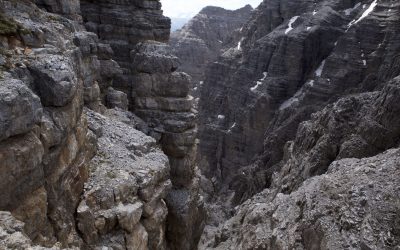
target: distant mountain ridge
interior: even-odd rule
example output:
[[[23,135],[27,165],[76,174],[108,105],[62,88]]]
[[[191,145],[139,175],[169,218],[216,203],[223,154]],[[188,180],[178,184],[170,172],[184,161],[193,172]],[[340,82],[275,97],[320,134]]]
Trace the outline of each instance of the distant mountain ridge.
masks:
[[[182,70],[192,76],[194,84],[194,96],[198,90],[200,83],[203,79],[204,72],[207,64],[217,58],[229,38],[242,27],[242,25],[250,18],[253,8],[249,4],[237,10],[227,10],[220,7],[208,6],[204,8],[186,24],[180,29],[171,34],[170,43],[176,55],[180,58]]]

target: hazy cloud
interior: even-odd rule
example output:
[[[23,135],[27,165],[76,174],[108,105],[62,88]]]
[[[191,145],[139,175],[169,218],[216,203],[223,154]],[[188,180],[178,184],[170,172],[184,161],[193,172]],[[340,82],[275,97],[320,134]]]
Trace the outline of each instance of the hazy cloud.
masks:
[[[215,6],[219,6],[228,9],[237,9],[242,7],[247,4],[251,4],[254,8],[257,7],[262,0],[161,0],[163,7],[162,7],[164,11],[164,15],[171,17],[185,17],[183,18],[191,17],[195,15],[204,7],[210,5]]]

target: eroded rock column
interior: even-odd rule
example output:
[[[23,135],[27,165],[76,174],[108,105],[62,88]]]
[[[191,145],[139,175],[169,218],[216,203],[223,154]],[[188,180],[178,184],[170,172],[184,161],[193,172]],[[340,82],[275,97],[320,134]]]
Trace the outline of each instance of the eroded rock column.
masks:
[[[136,74],[133,83],[132,98],[135,102],[135,112],[150,125],[154,137],[159,138],[163,150],[169,157],[171,169],[171,177],[173,188],[166,199],[169,212],[167,220],[167,237],[171,249],[195,249],[203,227],[202,223],[204,214],[202,202],[199,195],[199,179],[195,162],[197,129],[196,122],[196,111],[192,109],[193,97],[188,96],[191,80],[187,74],[180,72],[176,72],[179,63],[178,58],[171,54],[169,45],[157,42],[150,41],[139,44],[131,53],[133,70]]]

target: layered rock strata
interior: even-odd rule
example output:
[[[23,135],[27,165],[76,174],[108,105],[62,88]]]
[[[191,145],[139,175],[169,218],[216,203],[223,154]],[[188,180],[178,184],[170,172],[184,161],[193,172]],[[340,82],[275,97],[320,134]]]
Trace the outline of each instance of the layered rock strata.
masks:
[[[398,211],[397,183],[399,135],[397,114],[399,110],[398,99],[399,76],[398,57],[400,50],[398,44],[399,5],[394,1],[323,1],[314,4],[309,2],[263,1],[250,22],[246,24],[240,46],[224,53],[209,69],[203,92],[209,99],[201,105],[200,150],[202,165],[219,190],[226,193],[230,219],[216,230],[206,230],[199,249],[392,249],[399,246],[398,222],[395,218]]]
[[[193,97],[188,95],[190,88],[190,76],[184,73],[175,71],[178,66],[178,58],[171,54],[169,46],[158,42],[144,42],[139,44],[132,53],[133,62],[132,67],[136,71],[133,89],[135,104],[135,113],[146,121],[153,130],[156,138],[160,138],[160,143],[164,152],[168,155],[171,166],[171,180],[174,188],[167,197],[167,203],[170,212],[168,216],[168,235],[172,249],[191,249],[195,248],[203,228],[204,213],[199,195],[199,175],[195,161],[197,128],[195,111],[191,109],[193,105]]]
[[[81,0],[80,3],[82,14],[87,30],[96,33],[102,42],[109,45],[113,52],[112,57],[123,70],[115,75],[108,84],[117,89],[127,93],[131,91],[132,84],[131,61],[131,52],[135,47],[138,42],[149,40],[164,42],[168,42],[170,31],[170,19],[162,15],[161,4],[159,1],[140,0],[138,1],[123,1],[116,3],[113,1],[101,1]],[[129,93],[128,97],[131,101],[131,96]],[[113,68],[112,64],[107,68]]]
[[[176,72],[180,64],[177,58],[171,54],[171,48],[162,42],[167,42],[169,38],[170,20],[162,15],[161,6],[158,1],[138,1],[126,2],[116,5],[111,1],[104,1],[100,3],[89,1],[81,1],[81,6],[86,28],[98,34],[101,42],[110,44],[113,51],[112,57],[121,67],[123,73],[115,75],[109,83],[114,90],[121,91],[127,95],[129,109],[145,121],[148,125],[148,130],[144,131],[156,139],[162,146],[163,152],[169,156],[173,188],[167,197],[167,204],[169,209],[167,235],[170,249],[193,249],[201,234],[203,217],[202,204],[199,193],[197,168],[195,162],[196,147],[195,142],[197,134],[195,111],[191,109],[193,105],[193,97],[188,95],[191,83],[190,77],[186,73]],[[113,98],[114,94],[107,94],[107,100]],[[102,90],[109,86],[101,86]]]
[[[89,127],[94,133],[98,139],[98,152],[88,165],[89,173],[89,178],[85,185],[84,192],[77,210],[77,226],[85,242],[92,248],[107,246],[116,249],[166,249],[165,229],[168,210],[164,200],[171,189],[171,182],[169,178],[169,164],[168,159],[157,145],[155,140],[134,129],[135,121],[125,118],[123,110],[118,112],[111,110],[106,111],[106,116],[87,110]]]
[[[273,172],[280,169],[285,143],[293,139],[300,123],[309,119],[311,114],[347,94],[374,90],[380,88],[382,84],[398,74],[397,60],[396,31],[398,5],[389,1],[378,1],[376,6],[374,1],[362,1],[353,4],[345,1],[323,1],[316,3],[305,1],[293,2],[272,0],[261,3],[248,23],[244,27],[236,46],[225,52],[219,59],[208,68],[202,94],[208,97],[200,101],[200,167],[210,179],[215,177],[218,188],[234,190],[236,194],[232,203],[241,202],[271,184],[271,177]],[[327,164],[335,158],[330,157]],[[261,155],[256,164],[252,164]]]
[[[400,224],[398,218],[399,211],[398,178],[393,177],[398,175],[400,170],[399,161],[400,153],[399,149],[392,149],[371,158],[357,159],[345,159],[333,162],[329,167],[326,174],[312,178],[303,183],[297,190],[289,194],[282,194],[273,189],[266,189],[253,197],[238,208],[236,215],[228,221],[214,237],[211,241],[201,245],[199,249],[344,249],[392,249],[399,246],[399,232]]]
[[[237,10],[228,10],[218,7],[208,6],[203,9],[182,28],[172,33],[171,34],[170,44],[174,52],[180,59],[182,63],[180,69],[192,76],[194,84],[193,93],[195,97],[199,96],[201,86],[200,81],[204,81],[204,75],[207,64],[216,60],[222,49],[228,47],[234,36],[239,33],[239,30],[250,17],[253,9],[250,5],[246,6]]]
[[[15,228],[2,224],[1,244],[18,249],[25,249],[37,244],[54,249],[62,248],[85,249],[109,248],[120,249],[194,249],[201,232],[202,213],[194,162],[196,129],[195,115],[191,109],[191,97],[187,96],[191,77],[183,73],[176,73],[176,57],[172,61],[164,52],[151,59],[164,72],[142,72],[140,66],[134,60],[137,52],[130,53],[133,48],[140,48],[136,43],[149,39],[167,41],[169,34],[169,19],[162,16],[159,1],[130,1],[118,4],[113,1],[92,2],[88,1],[39,0],[32,1],[0,1],[1,80],[0,117],[0,146],[2,199],[0,210],[12,211],[3,220],[16,222]],[[138,86],[134,79],[140,79],[141,73],[148,73],[149,78],[154,78],[154,92],[152,82],[138,81]],[[139,95],[133,89],[140,85],[150,89],[150,95]],[[109,23],[96,25],[98,13]],[[133,111],[135,107],[146,122],[126,109]],[[86,26],[96,32],[88,32],[81,23],[85,18]],[[153,46],[168,49],[165,45],[149,42]],[[80,8],[84,13],[84,19],[80,15]],[[142,50],[145,61],[148,55]],[[104,105],[116,109],[107,110]],[[136,129],[153,136],[149,137]],[[168,158],[161,150],[160,143]],[[90,109],[83,112],[84,106]]]
[[[82,242],[77,232],[74,215],[84,183],[88,175],[86,165],[95,152],[94,140],[87,128],[87,118],[82,114],[84,99],[85,85],[93,85],[95,72],[88,66],[96,62],[96,57],[89,52],[85,53],[73,43],[77,37],[91,39],[91,34],[85,32],[76,22],[58,15],[50,14],[40,10],[34,3],[23,1],[4,1],[0,3],[2,28],[1,35],[1,108],[0,123],[2,128],[0,134],[1,186],[2,194],[0,209],[10,211],[18,219],[25,222],[24,231],[34,242],[50,246],[59,241],[62,246],[80,246]]]

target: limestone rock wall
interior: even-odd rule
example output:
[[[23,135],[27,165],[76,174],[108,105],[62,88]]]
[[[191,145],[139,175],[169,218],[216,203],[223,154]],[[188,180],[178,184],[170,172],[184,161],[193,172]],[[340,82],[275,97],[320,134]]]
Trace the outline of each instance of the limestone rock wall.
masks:
[[[138,42],[149,40],[164,42],[168,41],[170,33],[170,19],[162,15],[161,4],[159,1],[144,0],[126,0],[115,3],[115,1],[101,1],[81,0],[80,2],[83,19],[87,30],[96,33],[101,41],[111,46],[113,53],[112,57],[118,64],[122,68],[122,72],[116,75],[109,84],[118,89],[127,93],[131,91],[131,52],[135,47]],[[127,98],[131,99],[130,94]]]
[[[195,161],[197,129],[196,122],[196,111],[192,109],[193,105],[193,98],[188,94],[191,87],[191,78],[187,74],[176,71],[180,65],[178,58],[171,53],[171,48],[163,42],[167,42],[169,38],[170,20],[162,15],[161,6],[158,1],[125,1],[117,5],[110,1],[95,2],[91,1],[81,1],[81,9],[87,29],[98,34],[101,42],[110,44],[113,51],[112,58],[120,65],[122,72],[113,76],[109,84],[115,90],[124,92],[128,99],[129,110],[135,113],[146,122],[148,126],[144,132],[153,137],[160,143],[165,154],[169,157],[171,172],[172,189],[166,199],[169,213],[167,219],[167,240],[171,249],[194,249],[202,231],[204,214],[201,199],[199,195],[199,175]],[[104,92],[104,87],[100,86]]]
[[[169,37],[170,20],[162,15],[159,1],[89,1],[39,0],[33,1],[0,1],[0,98],[0,160],[1,195],[0,210],[12,212],[3,216],[5,220],[17,223],[15,229],[1,223],[1,242],[20,250],[39,243],[42,247],[82,249],[110,248],[121,249],[194,249],[201,233],[203,217],[202,202],[198,193],[198,173],[194,162],[196,129],[196,116],[192,108],[192,99],[188,94],[191,79],[187,74],[175,72],[178,65],[176,58],[169,55],[169,47],[159,42],[138,43],[147,40],[167,41]]]
[[[75,21],[40,10],[35,4],[25,1],[2,1],[0,5],[2,26],[1,41],[1,89],[0,108],[1,140],[0,144],[1,172],[1,187],[2,193],[0,209],[10,211],[18,219],[25,222],[24,231],[34,243],[50,246],[59,241],[62,246],[80,246],[82,242],[76,230],[74,214],[79,203],[81,192],[88,175],[86,165],[95,152],[95,142],[87,128],[87,120],[83,113],[85,85],[94,85],[96,76],[91,65],[96,63],[96,57],[89,51],[84,51],[75,45],[76,39],[85,37],[90,40],[94,37],[85,32]],[[5,26],[15,27],[6,31]]]
[[[222,54],[218,60],[209,66],[201,95],[207,98],[200,99],[199,154],[199,163],[204,174],[215,179],[215,185],[236,191],[233,203],[239,203],[271,184],[271,175],[280,168],[285,142],[293,139],[300,123],[309,119],[311,114],[321,109],[326,105],[349,93],[358,93],[378,89],[385,82],[398,74],[397,59],[398,48],[396,44],[397,4],[390,1],[379,1],[372,13],[361,19],[363,14],[373,2],[361,0],[360,4],[345,1],[321,1],[317,3],[306,1],[280,1],[272,0],[264,2],[257,8],[249,22],[245,24],[236,46]]]
[[[232,217],[215,229],[210,226],[203,235],[199,249],[392,249],[399,246],[398,202],[397,186],[399,135],[398,125],[399,99],[398,91],[400,70],[398,66],[399,44],[398,28],[400,5],[393,1],[321,1],[317,2],[283,1],[264,1],[257,10],[251,21],[246,24],[240,46],[224,53],[217,62],[209,67],[203,93],[207,98],[200,102],[200,144],[201,166],[214,182],[222,202],[213,204],[227,209],[226,217]]]
[[[170,212],[168,216],[168,235],[172,249],[194,249],[201,234],[203,227],[204,216],[203,205],[199,195],[199,175],[195,159],[197,147],[196,142],[197,135],[196,112],[193,108],[193,97],[189,95],[191,77],[184,73],[175,71],[178,65],[178,58],[172,55],[169,45],[157,42],[144,42],[139,44],[132,54],[133,60],[132,69],[137,72],[134,79],[133,93],[135,93],[135,112],[146,121],[160,140],[160,144],[169,158],[171,166],[171,179],[173,187],[167,198],[167,203]]]

